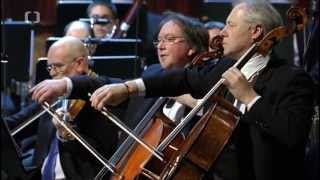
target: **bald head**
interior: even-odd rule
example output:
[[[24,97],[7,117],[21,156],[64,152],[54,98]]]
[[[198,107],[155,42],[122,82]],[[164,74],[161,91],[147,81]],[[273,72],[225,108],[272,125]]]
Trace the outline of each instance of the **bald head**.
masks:
[[[71,36],[76,37],[80,39],[84,39],[90,36],[90,28],[88,24],[84,22],[78,21],[72,21],[72,22],[68,24],[65,28],[65,36]]]
[[[59,78],[62,76],[71,76],[83,74],[87,72],[88,70],[88,51],[87,49],[81,41],[77,38],[69,36],[67,36],[60,39],[50,46],[48,53],[48,65],[50,66],[51,65],[56,67],[55,69],[50,71],[50,75],[54,78]]]
[[[78,38],[69,36],[65,36],[67,37],[63,37],[54,43],[52,45],[49,49],[48,55],[50,53],[50,49],[52,51],[60,51],[67,56],[71,57],[82,56],[88,56],[88,51],[82,42]]]

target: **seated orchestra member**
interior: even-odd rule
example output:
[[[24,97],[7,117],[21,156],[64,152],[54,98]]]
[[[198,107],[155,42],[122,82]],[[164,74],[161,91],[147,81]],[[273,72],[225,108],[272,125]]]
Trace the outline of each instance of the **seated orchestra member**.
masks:
[[[57,163],[55,167],[55,179],[93,179],[103,165],[79,143],[72,137],[70,141],[68,134],[64,138],[65,133],[63,133],[64,129],[58,126],[58,134],[57,136],[59,140],[59,155],[57,158]],[[55,79],[59,79],[69,75],[69,77],[84,74],[91,76],[97,76],[94,72],[89,69],[88,62],[88,52],[81,41],[76,38],[70,37],[64,37],[51,46],[48,52],[48,67],[50,71],[50,75]],[[106,158],[110,157],[115,149],[114,145],[117,141],[117,130],[110,121],[109,121],[99,112],[95,111],[86,104],[72,122],[74,124],[80,135],[83,135],[87,141],[91,144]],[[47,161],[45,161],[43,166],[45,166]],[[45,169],[43,168],[43,174]]]
[[[97,23],[93,25],[93,29],[94,37],[99,38],[107,38],[112,37],[115,32],[116,29],[119,25],[119,21],[116,8],[113,4],[101,1],[97,1],[90,4],[87,9],[87,15],[89,18],[93,18],[102,19],[110,21],[111,22],[105,23]]]
[[[217,21],[209,21],[204,24],[205,27],[208,31],[209,35],[209,40],[210,38],[209,42],[211,42],[211,41],[215,36],[219,35],[221,31],[224,27],[225,26],[224,23]],[[209,50],[213,50],[210,48],[209,46]]]
[[[85,45],[89,51],[89,54],[90,56],[94,54],[96,49],[97,45],[92,43],[87,43],[86,41],[87,39],[92,37],[92,31],[88,23],[80,21],[73,21],[69,23],[68,23],[65,28],[64,31],[65,36],[71,36],[76,37],[84,41]]]
[[[48,158],[44,161],[42,169],[42,179],[48,179],[52,178],[59,179],[93,179],[103,166],[93,155],[78,142],[67,133],[58,123],[53,123],[57,127],[57,131],[56,135],[49,127],[53,125],[48,125],[38,128],[44,128],[43,130],[54,133],[49,141],[55,141],[51,139],[58,139],[58,155],[55,157],[56,161],[51,170],[55,177],[50,177],[46,175],[46,169],[48,162]],[[92,76],[97,76],[94,72],[89,69],[88,62],[88,51],[83,44],[78,38],[66,36],[60,39],[49,48],[48,55],[48,69],[53,79],[58,79],[63,78],[66,76],[75,76],[85,74]],[[90,104],[86,103],[72,122],[72,125],[91,145],[107,159],[112,155],[116,147],[118,137],[117,136],[117,130],[114,125],[99,112],[90,107]],[[103,79],[103,82],[108,81],[111,83],[115,80]],[[51,145],[49,155],[52,148],[53,149]],[[118,111],[116,108],[114,111]]]
[[[236,61],[226,60],[220,61],[214,68],[208,71],[204,69],[200,71],[193,69],[177,70],[160,73],[156,75],[145,76],[141,79],[128,81],[123,84],[106,85],[96,90],[91,97],[92,106],[99,110],[106,105],[115,105],[130,96],[137,95],[144,95],[148,97],[159,96],[174,96],[189,92],[196,97],[202,97],[220,78],[224,78],[224,84],[240,106],[237,106],[243,114],[238,125],[231,138],[218,158],[206,178],[211,179],[243,180],[247,179],[256,180],[285,179],[293,179],[298,180],[303,179],[303,166],[306,142],[310,127],[313,110],[313,100],[314,96],[312,79],[303,70],[288,64],[285,60],[277,58],[274,52],[264,57],[258,54],[254,55],[241,70],[230,66]],[[282,24],[281,16],[268,1],[244,1],[235,5],[227,18],[225,27],[221,33],[223,38],[224,55],[233,59],[238,60],[254,43],[260,41],[268,32]],[[43,102],[44,96],[33,97]]]
[[[225,24],[221,22],[217,21],[209,21],[205,23],[204,26],[208,31],[209,33],[210,40],[214,37],[220,34],[220,31],[224,28]]]
[[[209,35],[209,51],[214,52],[212,51],[216,51],[210,47],[210,43],[212,42],[213,38],[219,35],[221,31],[224,27],[225,25],[223,23],[216,21],[209,21],[205,23],[204,26],[208,31]],[[215,58],[217,59],[211,60],[212,65],[213,64],[217,64],[219,60],[219,58]]]
[[[160,71],[187,67],[196,55],[207,51],[207,44],[208,34],[201,23],[180,14],[173,13],[166,16],[159,24],[159,31],[157,40],[154,41],[154,45],[157,50],[158,57],[160,64],[155,64],[148,67],[142,74],[155,74]],[[162,111],[167,117],[175,123],[179,123],[186,113],[189,106],[194,107],[192,106],[198,102],[188,94],[174,98],[165,104]],[[128,112],[125,121],[129,124],[131,128],[135,127],[137,123],[141,120],[155,102],[156,98],[133,98],[129,101],[132,105],[128,107]]]
[[[196,55],[207,51],[208,41],[208,34],[203,27],[201,23],[179,14],[174,14],[174,13],[164,18],[160,23],[160,30],[158,34],[158,37],[154,44],[157,49],[158,58],[161,66],[164,70],[168,70],[172,69],[183,68],[189,65]],[[197,100],[193,99],[190,95],[186,94],[181,96],[173,98],[177,101],[173,101],[170,103],[168,103],[164,106],[163,113],[172,120],[177,123],[184,117],[185,111],[186,106],[193,107],[197,102]],[[151,65],[150,69],[153,67]]]
[[[92,36],[90,34],[90,28],[89,24],[81,21],[73,21],[69,23],[68,23],[65,28],[64,31],[64,35],[66,36],[70,36],[75,37],[81,39]]]
[[[23,164],[27,171],[31,170],[42,165],[44,159],[47,155],[50,143],[49,141],[53,131],[51,119],[49,115],[45,114],[40,117],[37,123],[32,123],[31,125],[14,135],[14,140],[18,143],[22,153],[22,160]],[[31,104],[24,108],[20,111],[12,115],[3,117],[6,123],[7,123],[10,130],[12,130],[28,119],[30,118],[38,112],[42,111],[41,105],[33,101]],[[90,36],[90,28],[88,24],[80,21],[71,21],[65,28],[65,36],[72,36],[77,38],[82,39],[86,38]],[[42,127],[49,127],[47,131]],[[90,52],[93,49],[88,48]]]

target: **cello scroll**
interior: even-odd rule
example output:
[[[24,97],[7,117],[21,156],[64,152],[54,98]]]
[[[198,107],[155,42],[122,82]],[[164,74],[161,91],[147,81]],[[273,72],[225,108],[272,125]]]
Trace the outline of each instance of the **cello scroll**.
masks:
[[[283,38],[287,37],[293,33],[303,30],[307,22],[307,16],[305,10],[300,8],[295,7],[291,7],[287,12],[287,19],[292,22],[292,27],[285,26],[281,26],[274,29],[268,33],[258,45],[258,47],[257,51],[265,57],[268,53],[274,46],[276,44]]]
[[[196,56],[195,57],[192,61],[192,65],[196,65],[201,66],[205,63],[204,62],[210,59],[218,59],[222,58],[224,49],[222,45],[223,37],[219,35],[218,35],[211,39],[209,46],[213,50],[211,51],[205,52]]]

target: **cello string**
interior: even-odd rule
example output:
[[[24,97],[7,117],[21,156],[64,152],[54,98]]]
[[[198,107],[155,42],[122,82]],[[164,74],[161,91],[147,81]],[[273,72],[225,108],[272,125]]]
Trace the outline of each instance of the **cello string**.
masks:
[[[157,158],[161,161],[165,161],[164,160],[161,153],[159,152],[153,147],[147,144],[128,127],[117,117],[110,112],[107,108],[103,107],[101,111],[101,113],[107,117],[110,120],[117,126],[125,132],[130,136],[133,138],[140,144],[145,148]],[[89,96],[91,96],[91,93],[88,93]]]
[[[157,100],[152,106],[148,112],[147,112],[143,118],[138,124],[133,131],[135,132],[133,133],[141,134],[145,128],[147,123],[149,123],[151,118],[152,118],[155,113],[167,98],[161,97],[157,99]],[[115,164],[119,162],[120,158],[122,157],[125,152],[127,152],[130,147],[134,141],[129,135],[126,139],[120,146],[114,154],[110,159],[110,162],[115,165]]]
[[[161,161],[165,161],[164,160],[161,153],[159,152],[153,147],[147,144],[138,136],[132,131],[123,123],[115,116],[109,111],[104,107],[103,106],[103,110],[100,112],[103,114],[107,117],[115,124],[124,131],[130,136],[133,138],[141,145],[151,153],[157,158]]]

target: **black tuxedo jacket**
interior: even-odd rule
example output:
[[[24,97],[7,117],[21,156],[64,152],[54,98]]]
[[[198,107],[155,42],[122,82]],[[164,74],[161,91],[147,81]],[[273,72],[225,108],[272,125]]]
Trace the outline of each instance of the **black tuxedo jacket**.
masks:
[[[134,97],[122,104],[118,107],[123,110],[120,118],[129,128],[134,129],[136,126],[144,116],[145,114],[153,104],[157,98]],[[73,86],[73,90],[71,94],[71,98],[78,98],[88,100],[88,92],[92,93],[98,88],[106,84],[121,82],[121,80],[107,77],[96,78],[88,76],[79,76],[71,78]],[[146,71],[142,72],[145,74],[155,74],[162,70],[158,65],[154,65],[149,67]],[[121,132],[121,139],[120,143],[127,137],[126,133]],[[126,105],[128,105],[127,107],[126,109]]]
[[[259,76],[255,84],[254,88],[261,97],[253,106],[249,112],[245,113],[228,144],[214,165],[213,169],[216,174],[226,179],[253,179],[260,180],[283,179],[302,179],[305,145],[311,122],[311,118],[313,111],[313,84],[310,78],[303,70],[290,66],[283,61],[273,56],[267,66]],[[215,83],[221,78],[221,74],[235,62],[227,59],[223,59],[213,68],[209,66],[201,70],[197,68],[164,72],[156,75],[147,75],[143,77],[146,88],[146,94],[148,97],[157,96],[174,96],[189,92],[194,96],[200,98],[204,96]]]

